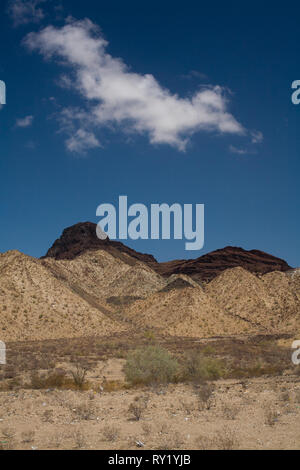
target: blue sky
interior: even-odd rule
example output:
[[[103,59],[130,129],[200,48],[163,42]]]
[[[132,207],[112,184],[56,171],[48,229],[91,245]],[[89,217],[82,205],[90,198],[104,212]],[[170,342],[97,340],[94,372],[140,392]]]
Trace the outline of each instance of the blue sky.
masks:
[[[300,170],[299,147],[300,108],[291,103],[291,83],[300,78],[299,61],[299,4],[292,2],[270,6],[261,2],[216,1],[211,6],[204,2],[153,1],[146,5],[136,1],[122,2],[13,0],[1,3],[0,28],[1,51],[0,78],[7,84],[7,105],[0,110],[0,187],[1,207],[0,252],[15,248],[34,256],[42,256],[64,228],[80,221],[97,221],[96,208],[103,203],[117,203],[119,195],[128,195],[129,203],[203,203],[206,207],[205,248],[200,252],[186,253],[183,241],[140,241],[127,243],[137,250],[150,253],[162,261],[176,258],[197,257],[207,252],[230,245],[263,250],[286,259],[292,266],[300,266],[299,177]],[[128,102],[130,93],[139,94]]]

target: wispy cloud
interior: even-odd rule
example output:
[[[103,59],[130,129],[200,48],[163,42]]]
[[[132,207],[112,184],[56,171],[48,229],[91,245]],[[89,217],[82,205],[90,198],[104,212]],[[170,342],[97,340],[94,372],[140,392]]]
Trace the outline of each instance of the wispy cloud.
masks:
[[[41,21],[45,16],[42,8],[39,6],[47,0],[9,0],[8,7],[8,13],[12,19],[15,26],[19,26],[24,24],[33,23],[37,23]]]
[[[194,70],[192,70],[186,74],[183,74],[181,77],[188,80],[195,79],[202,81],[204,80],[208,80],[208,76],[205,74],[201,72]]]
[[[63,27],[57,28],[49,26],[37,33],[31,33],[25,38],[25,43],[29,49],[38,51],[48,59],[56,58],[63,59],[63,63],[70,68],[71,72],[64,80],[64,85],[76,91],[85,99],[86,107],[75,118],[79,125],[79,129],[72,124],[66,125],[68,115],[64,115],[64,128],[70,133],[66,142],[68,149],[74,152],[88,148],[99,146],[100,142],[96,136],[97,128],[116,125],[123,130],[147,135],[152,144],[168,144],[183,152],[192,134],[202,131],[243,135],[246,131],[238,121],[228,110],[229,103],[226,90],[219,86],[209,86],[200,88],[191,98],[184,98],[172,93],[161,85],[151,74],[144,75],[132,72],[121,59],[112,57],[107,51],[108,44],[97,27],[89,20],[80,21],[71,20]],[[74,113],[70,112],[68,117],[73,120]]]
[[[250,153],[252,153],[247,150],[248,149],[243,148],[235,147],[237,146],[230,145],[229,149],[231,153],[232,153],[240,155],[245,155]]]
[[[255,144],[259,144],[263,142],[264,138],[262,132],[258,131],[252,131],[251,133],[252,143]]]
[[[249,135],[251,140],[246,146],[242,147],[237,147],[233,145],[229,145],[229,151],[234,154],[241,155],[245,155],[256,154],[257,152],[256,148],[255,148],[257,145],[262,143],[264,139],[263,133],[259,131],[253,130],[248,132],[248,137]]]
[[[100,147],[100,143],[94,134],[83,129],[78,129],[75,133],[68,138],[66,142],[66,145],[69,151],[77,153],[85,153],[89,149]]]
[[[16,127],[21,128],[26,128],[31,126],[33,122],[34,117],[32,115],[28,115],[23,118],[17,119],[16,122]]]

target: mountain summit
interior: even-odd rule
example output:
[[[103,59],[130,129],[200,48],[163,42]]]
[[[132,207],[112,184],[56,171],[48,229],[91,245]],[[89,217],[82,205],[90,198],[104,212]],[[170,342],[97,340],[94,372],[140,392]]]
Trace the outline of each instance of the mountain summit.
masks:
[[[174,274],[182,274],[187,275],[199,282],[208,282],[227,269],[241,267],[250,272],[256,274],[264,274],[275,271],[286,272],[292,269],[284,260],[258,250],[248,251],[242,248],[236,247],[227,247],[202,256],[197,259],[187,260],[178,260],[162,263],[158,263],[156,259],[151,255],[139,253],[120,242],[112,241],[108,239],[104,240],[100,240],[96,234],[96,224],[89,222],[77,224],[64,230],[62,235],[53,245],[49,250],[44,258],[53,258],[57,260],[72,260],[84,253],[89,251],[102,249],[117,257],[121,257],[125,254],[138,261],[145,263],[162,276],[168,277]]]
[[[55,241],[52,247],[48,251],[44,258],[53,258],[57,260],[72,260],[84,253],[88,251],[103,249],[111,253],[116,255],[124,253],[139,261],[146,263],[152,263],[157,264],[157,262],[152,255],[146,255],[139,253],[123,244],[120,242],[112,241],[108,238],[105,240],[100,240],[97,236],[96,231],[97,225],[90,222],[86,222],[84,223],[79,223],[64,230],[61,237]]]

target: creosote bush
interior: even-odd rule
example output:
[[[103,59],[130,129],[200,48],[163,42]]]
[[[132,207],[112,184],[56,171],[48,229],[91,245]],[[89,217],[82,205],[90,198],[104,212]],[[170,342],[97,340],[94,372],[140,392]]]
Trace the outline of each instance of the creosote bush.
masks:
[[[183,378],[195,382],[203,382],[217,380],[225,375],[225,368],[223,363],[219,360],[211,357],[207,357],[197,351],[193,351],[186,355],[184,366]]]
[[[177,360],[166,350],[158,346],[149,346],[147,347],[138,349],[129,353],[124,369],[127,381],[134,385],[141,384],[167,384],[176,381],[179,368]]]

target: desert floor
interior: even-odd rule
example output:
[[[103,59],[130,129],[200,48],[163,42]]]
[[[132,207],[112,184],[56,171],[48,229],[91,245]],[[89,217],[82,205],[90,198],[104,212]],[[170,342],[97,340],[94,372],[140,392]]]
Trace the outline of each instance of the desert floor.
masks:
[[[97,339],[31,343],[14,343],[8,345],[8,365],[1,368],[0,385],[0,448],[7,449],[41,450],[46,449],[104,449],[115,450],[148,449],[152,450],[257,449],[300,449],[300,374],[290,362],[289,339],[267,337],[214,339],[207,344],[206,340],[193,341],[181,339],[160,339],[160,343],[179,356],[187,349],[196,347],[207,355],[226,358],[231,367],[230,377],[218,380],[211,384],[212,392],[208,399],[201,398],[199,383],[185,383],[132,387],[126,384],[123,368],[127,351],[131,343],[145,343],[145,338],[116,338]],[[77,389],[68,374],[77,360],[90,364],[83,391]],[[67,373],[63,383],[46,381],[54,371]],[[44,377],[43,381],[39,382],[36,377]]]

